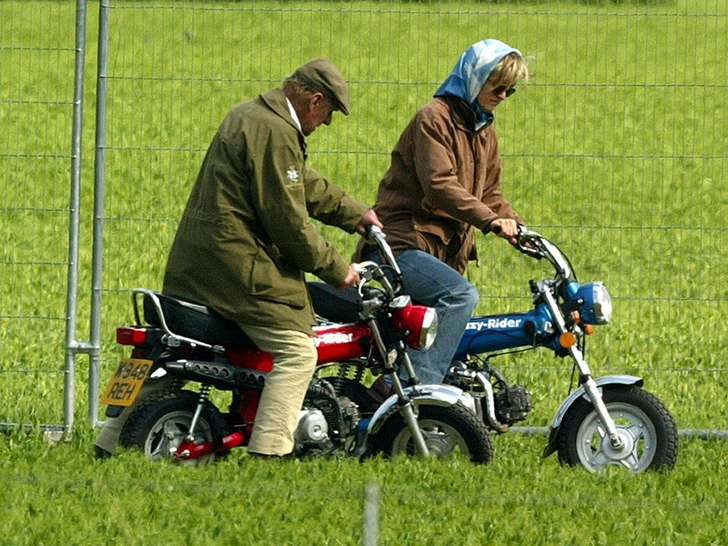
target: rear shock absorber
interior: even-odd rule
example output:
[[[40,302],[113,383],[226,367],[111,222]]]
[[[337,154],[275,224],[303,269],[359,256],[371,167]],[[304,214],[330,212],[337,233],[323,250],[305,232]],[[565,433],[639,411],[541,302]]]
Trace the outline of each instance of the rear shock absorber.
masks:
[[[198,401],[190,426],[189,432],[185,439],[186,441],[191,442],[194,440],[194,433],[201,414],[205,405],[209,399],[209,395],[211,388],[211,384],[202,384],[199,394]]]

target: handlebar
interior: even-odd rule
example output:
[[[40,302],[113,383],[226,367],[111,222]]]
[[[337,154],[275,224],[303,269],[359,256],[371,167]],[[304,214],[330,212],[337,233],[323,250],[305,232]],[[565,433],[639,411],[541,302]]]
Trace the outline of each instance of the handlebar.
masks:
[[[366,241],[375,244],[378,248],[383,261],[387,268],[392,270],[394,275],[393,284],[380,267],[375,262],[363,262],[359,265],[365,273],[360,272],[362,279],[362,285],[369,280],[373,279],[379,281],[387,292],[394,298],[402,284],[401,272],[390,246],[386,240],[386,236],[380,228],[374,225],[369,225],[366,229]],[[520,224],[518,228],[516,248],[521,252],[531,257],[539,260],[544,258],[553,265],[559,277],[565,279],[574,276],[573,269],[568,259],[555,244],[543,237],[540,233],[531,230]]]
[[[397,276],[401,276],[401,272],[390,246],[386,241],[386,236],[380,228],[373,224],[366,227],[366,238],[367,242],[376,244],[385,263],[393,269]]]
[[[527,255],[540,260],[544,258],[552,264],[556,270],[558,275],[565,279],[573,276],[573,269],[568,259],[555,244],[545,238],[538,233],[530,230],[524,226],[519,226],[516,245],[519,251]]]
[[[364,284],[371,280],[375,280],[379,282],[390,298],[394,298],[399,291],[402,284],[402,279],[401,272],[390,246],[386,240],[386,236],[378,226],[371,224],[366,227],[365,237],[368,243],[372,243],[376,245],[384,263],[381,265],[371,261],[355,264],[359,271],[361,279],[359,287],[360,294]],[[392,271],[394,278],[389,277],[384,273],[388,268]]]
[[[544,239],[539,233],[530,230],[525,226],[519,224],[518,228],[516,248],[523,253],[539,260],[544,257],[543,249],[539,243]]]

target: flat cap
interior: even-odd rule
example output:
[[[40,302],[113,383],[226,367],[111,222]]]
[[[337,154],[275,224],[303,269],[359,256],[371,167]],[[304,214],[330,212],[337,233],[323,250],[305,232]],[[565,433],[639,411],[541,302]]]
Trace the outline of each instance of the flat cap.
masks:
[[[314,91],[322,93],[332,100],[339,110],[347,116],[349,113],[349,93],[344,78],[334,64],[327,60],[322,58],[318,58],[310,61],[302,65],[294,72],[293,77],[310,89]]]

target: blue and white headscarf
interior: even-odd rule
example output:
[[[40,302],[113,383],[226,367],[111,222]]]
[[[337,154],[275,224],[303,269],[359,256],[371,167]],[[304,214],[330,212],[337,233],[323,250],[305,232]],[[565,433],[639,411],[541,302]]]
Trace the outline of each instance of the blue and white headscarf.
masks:
[[[445,96],[454,96],[463,99],[474,111],[476,115],[476,130],[480,128],[493,120],[493,114],[482,109],[477,101],[477,96],[496,65],[507,55],[514,52],[522,57],[520,51],[500,41],[493,39],[486,39],[474,44],[463,53],[449,76],[435,93],[434,97]]]

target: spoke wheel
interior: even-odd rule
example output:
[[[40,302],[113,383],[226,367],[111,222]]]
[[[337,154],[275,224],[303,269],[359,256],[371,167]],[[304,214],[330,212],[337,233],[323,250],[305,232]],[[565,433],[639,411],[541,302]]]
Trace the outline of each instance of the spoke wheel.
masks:
[[[198,394],[190,391],[182,390],[171,392],[167,391],[146,400],[132,412],[122,431],[120,440],[123,447],[141,449],[147,457],[153,460],[172,458],[174,453],[188,434],[192,420],[198,401]],[[227,422],[214,405],[207,402],[197,422],[194,441],[196,444],[220,441],[228,432]],[[195,466],[213,463],[217,459],[227,454],[227,452],[215,452],[196,458],[183,461],[183,464]]]
[[[472,411],[460,404],[449,406],[419,405],[418,410],[418,425],[423,434],[430,455],[443,459],[459,453],[476,463],[489,463],[493,456],[492,442],[485,425]],[[402,455],[416,455],[416,449],[412,434],[401,415],[395,414],[384,424],[382,428],[371,440],[372,455],[381,454],[386,457]]]
[[[670,469],[674,467],[678,452],[678,433],[676,424],[665,406],[653,395],[637,387],[604,389],[603,396],[607,409],[616,426],[620,440],[620,446],[612,445],[605,428],[591,404],[585,399],[579,399],[564,417],[557,446],[560,462],[574,466],[580,464],[592,472],[600,471],[611,465],[617,465],[636,473],[648,470]]]

